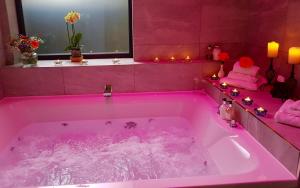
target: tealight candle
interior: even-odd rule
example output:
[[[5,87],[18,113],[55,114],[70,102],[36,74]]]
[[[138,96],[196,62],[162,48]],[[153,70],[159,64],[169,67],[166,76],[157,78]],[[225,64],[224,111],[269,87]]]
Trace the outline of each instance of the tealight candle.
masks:
[[[114,64],[119,63],[120,59],[116,58],[115,58],[112,60]]]
[[[211,77],[211,80],[218,80],[219,79],[217,75],[215,74],[214,73]]]
[[[234,89],[231,91],[231,95],[236,97],[239,96],[240,92],[236,89]]]
[[[58,59],[59,60],[55,60],[54,63],[56,65],[61,65],[62,63],[62,61]]]
[[[242,101],[244,102],[242,103],[249,106],[253,104],[253,100],[249,97],[244,98]]]
[[[191,60],[190,56],[186,56],[185,60],[186,62],[190,62]]]
[[[263,107],[258,107],[260,108],[255,108],[255,111],[258,116],[260,116],[265,117],[267,113],[267,109],[266,111]]]
[[[170,58],[171,62],[174,62],[175,61],[175,57],[173,56]]]
[[[157,57],[155,57],[154,62],[157,63],[161,60]]]
[[[227,89],[228,88],[228,84],[224,82],[225,83],[220,84],[221,88],[223,89]]]

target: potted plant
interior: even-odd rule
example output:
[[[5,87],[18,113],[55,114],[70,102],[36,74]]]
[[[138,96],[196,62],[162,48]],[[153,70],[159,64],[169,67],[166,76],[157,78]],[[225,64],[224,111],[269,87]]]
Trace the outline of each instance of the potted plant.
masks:
[[[37,51],[40,46],[41,43],[43,43],[43,40],[39,37],[34,36],[30,37],[23,35],[20,34],[15,38],[11,40],[10,45],[12,47],[20,52],[21,56],[20,58],[23,65],[28,65],[33,66],[37,64],[38,58],[36,51]]]
[[[71,62],[80,62],[84,59],[83,58],[80,47],[80,43],[82,39],[82,33],[78,32],[76,32],[75,25],[80,19],[80,13],[75,11],[71,11],[64,17],[66,24],[67,33],[68,41],[68,45],[65,49],[65,51],[71,51]]]

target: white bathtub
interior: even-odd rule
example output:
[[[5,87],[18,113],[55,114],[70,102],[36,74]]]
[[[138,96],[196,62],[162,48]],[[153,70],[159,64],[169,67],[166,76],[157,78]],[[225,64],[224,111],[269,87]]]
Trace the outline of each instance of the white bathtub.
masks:
[[[138,188],[167,187],[199,187],[212,186],[216,187],[237,184],[241,185],[245,184],[264,187],[294,187],[296,183],[296,178],[249,134],[243,127],[231,128],[217,116],[217,104],[205,94],[200,92],[176,92],[171,93],[126,94],[116,94],[111,98],[104,98],[100,96],[77,96],[6,98],[0,102],[0,161],[1,166],[6,165],[14,172],[20,167],[11,167],[15,164],[21,165],[19,159],[14,159],[14,152],[23,150],[15,144],[27,135],[53,138],[57,135],[66,133],[75,135],[88,134],[106,135],[117,133],[121,141],[123,138],[122,134],[127,134],[126,139],[139,133],[138,144],[143,144],[143,135],[148,135],[153,130],[165,133],[178,129],[177,123],[184,122],[183,133],[186,129],[189,135],[180,135],[186,139],[192,135],[191,145],[198,143],[204,148],[205,154],[198,154],[203,156],[204,164],[198,164],[199,157],[195,156],[195,167],[199,166],[205,170],[198,176],[196,172],[191,172],[181,164],[189,164],[194,161],[184,161],[179,165],[183,173],[182,177],[177,171],[176,175],[161,175],[168,178],[145,176],[137,177],[136,173],[133,179],[128,178],[124,181],[113,182],[110,177],[110,181],[88,182],[81,182],[77,179],[75,185],[69,185],[64,182],[58,182],[41,185],[29,180],[23,185],[19,184],[12,187],[41,187],[46,186],[55,187],[61,184],[62,188],[83,187],[100,188],[104,187],[125,188],[134,187]],[[2,175],[5,179],[0,177],[0,184],[8,186],[7,182],[16,180],[17,176],[9,175],[2,168]],[[139,131],[139,127],[135,128],[135,124],[130,121],[132,119],[141,125],[147,119],[147,123],[158,122],[153,129],[143,125],[143,131]],[[25,178],[25,174],[29,172],[23,161],[18,174],[20,179]],[[133,170],[126,165],[128,173],[141,172],[142,168]],[[174,143],[176,151],[171,154],[177,155],[176,141],[170,141],[168,136],[165,141]],[[118,126],[122,120],[127,121],[129,127]],[[118,156],[109,156],[109,158],[119,157],[120,151],[117,151]],[[69,156],[69,160],[79,156]],[[147,144],[140,147],[152,147]],[[190,145],[184,145],[183,151]],[[172,156],[170,156],[170,163],[176,161],[172,161]],[[137,131],[128,133],[123,131]],[[166,169],[157,169],[161,172]],[[8,180],[9,176],[15,179]],[[204,159],[207,155],[210,159]],[[186,172],[191,176],[184,175]],[[124,127],[130,130],[123,130]],[[24,177],[21,176],[24,170]],[[115,121],[117,125],[112,125]],[[157,155],[154,150],[153,155]]]

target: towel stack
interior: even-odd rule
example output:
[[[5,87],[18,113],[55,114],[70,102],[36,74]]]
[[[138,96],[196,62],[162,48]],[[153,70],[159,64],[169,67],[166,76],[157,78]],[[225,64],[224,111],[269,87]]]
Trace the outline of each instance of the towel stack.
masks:
[[[266,79],[263,77],[258,75],[258,73],[260,69],[258,66],[254,66],[247,68],[242,67],[240,66],[240,62],[236,62],[234,65],[233,70],[230,72],[229,72],[228,76],[221,79],[220,81],[221,83],[225,82],[230,85],[250,90],[258,90],[259,87],[264,84],[267,83]]]
[[[296,101],[291,100],[287,100],[282,106],[276,113],[274,119],[275,117],[275,121],[280,123],[287,124],[293,126],[300,127],[300,100],[295,102]]]

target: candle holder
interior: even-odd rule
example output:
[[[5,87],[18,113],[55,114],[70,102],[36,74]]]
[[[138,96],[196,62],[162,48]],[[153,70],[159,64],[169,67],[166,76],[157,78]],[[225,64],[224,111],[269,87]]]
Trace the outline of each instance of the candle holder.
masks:
[[[192,61],[190,57],[191,56],[186,56],[185,61],[186,63],[190,63]]]
[[[220,84],[221,89],[227,89],[228,88],[228,84],[224,82],[225,83]]]
[[[231,96],[232,96],[236,97],[240,95],[240,93],[237,89],[233,89],[231,92]]]
[[[211,80],[215,80],[213,81],[219,80],[219,77],[215,74],[211,76]]]
[[[276,73],[273,66],[274,58],[270,58],[270,64],[268,69],[265,74],[268,82],[268,84],[272,84],[273,81],[276,75]]]
[[[257,115],[263,117],[265,117],[267,114],[267,110],[266,110],[261,107],[257,108],[254,109],[254,110],[256,114]]]
[[[297,80],[295,78],[295,64],[292,64],[292,68],[291,73],[289,78],[286,82],[288,89],[288,96],[291,97],[292,97],[293,93],[294,93],[295,89],[297,86]]]
[[[244,105],[251,106],[253,104],[253,100],[249,97],[245,97],[247,98],[242,99],[242,101]]]
[[[54,63],[56,65],[62,65],[63,61],[58,59],[59,60],[55,60]]]

